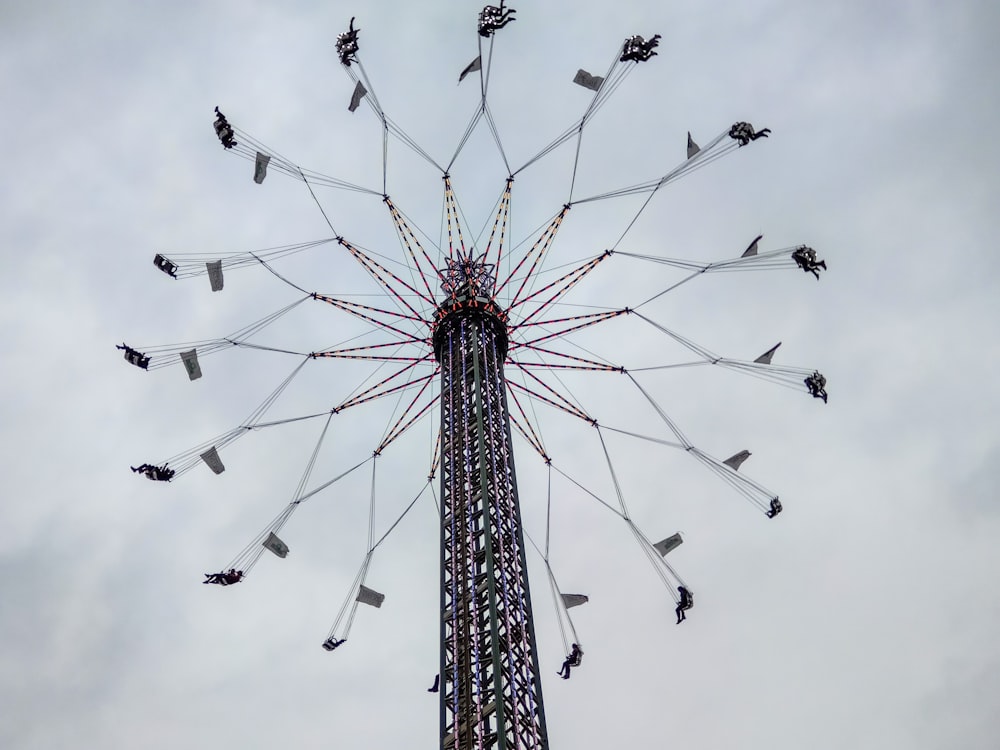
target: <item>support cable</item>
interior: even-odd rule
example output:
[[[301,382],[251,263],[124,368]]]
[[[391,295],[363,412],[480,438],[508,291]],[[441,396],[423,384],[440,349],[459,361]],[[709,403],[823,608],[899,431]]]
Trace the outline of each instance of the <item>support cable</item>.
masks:
[[[679,595],[676,591],[676,586],[669,576],[668,572],[677,578],[676,574],[663,557],[658,554],[650,542],[639,530],[632,519],[627,508],[622,491],[605,442],[599,426],[597,428],[598,434],[609,471],[622,512],[622,516],[642,551],[665,587],[670,593],[675,603],[679,602]]]
[[[327,418],[301,477],[294,492],[292,500],[281,513],[266,526],[264,530],[253,539],[223,570],[236,570],[243,573],[244,578],[251,572],[266,549],[263,545],[265,541],[269,539],[271,534],[277,535],[285,525],[294,511],[301,503],[305,490],[306,485],[313,472],[320,449],[325,439],[333,414]],[[350,470],[351,472],[363,464],[359,464]]]
[[[154,370],[177,365],[183,362],[179,355],[182,351],[195,349],[200,358],[222,350],[242,345],[246,347],[266,349],[262,346],[253,347],[245,342],[304,302],[309,297],[303,297],[236,331],[223,338],[163,345],[145,346],[136,347],[150,357],[147,369]],[[274,349],[287,353],[296,353],[285,350]]]
[[[164,466],[169,464],[176,477],[186,473],[203,461],[202,454],[214,448],[217,451],[229,445],[250,431],[258,428],[258,422],[310,359],[307,357],[267,396],[261,404],[257,406],[240,426],[235,428],[193,448],[171,457],[158,465]]]

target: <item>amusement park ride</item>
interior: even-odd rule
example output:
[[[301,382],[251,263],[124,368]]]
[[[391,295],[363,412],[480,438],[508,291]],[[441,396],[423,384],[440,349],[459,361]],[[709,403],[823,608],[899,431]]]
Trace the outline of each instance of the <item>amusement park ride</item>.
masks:
[[[440,544],[440,664],[432,691],[439,693],[441,750],[535,750],[549,747],[512,442],[512,429],[552,468],[527,403],[560,410],[600,432],[607,429],[545,374],[567,371],[616,371],[623,374],[668,429],[671,439],[657,441],[693,455],[772,519],[783,510],[779,497],[739,471],[750,452],[743,451],[721,461],[696,448],[628,369],[559,347],[577,332],[623,316],[636,316],[695,354],[699,364],[714,365],[798,388],[826,402],[825,378],[816,370],[772,365],[778,344],[751,361],[723,358],[663,326],[639,311],[645,305],[563,316],[557,305],[584,277],[616,255],[676,268],[688,274],[679,284],[718,271],[796,268],[818,278],[827,265],[806,245],[759,252],[759,236],[738,257],[707,263],[636,254],[607,247],[548,283],[536,283],[568,213],[577,205],[625,195],[649,195],[639,214],[661,186],[771,133],[738,121],[700,148],[688,133],[686,156],[676,168],[653,180],[583,199],[566,201],[525,251],[511,240],[508,221],[515,175],[562,144],[579,138],[597,110],[634,68],[654,57],[661,36],[625,38],[603,77],[580,69],[572,82],[592,92],[590,105],[571,127],[518,169],[509,170],[486,243],[464,234],[449,170],[424,153],[384,112],[361,61],[359,31],[353,19],[335,43],[340,62],[354,84],[349,110],[366,103],[378,117],[386,141],[392,135],[426,159],[443,177],[446,238],[429,252],[386,188],[370,189],[301,168],[236,127],[216,107],[214,129],[225,150],[254,162],[254,181],[260,185],[271,170],[303,182],[322,211],[314,186],[356,190],[384,203],[402,245],[401,264],[409,273],[400,275],[329,225],[333,235],[315,242],[223,256],[206,262],[203,256],[156,254],[155,268],[178,280],[207,274],[214,292],[224,288],[224,270],[261,265],[304,294],[297,302],[225,338],[178,346],[119,347],[128,363],[148,371],[180,362],[191,379],[202,377],[200,357],[233,346],[254,348],[253,335],[302,302],[321,302],[359,320],[384,338],[378,343],[301,353],[300,365],[239,427],[158,464],[143,463],[132,470],[152,481],[170,482],[203,462],[216,474],[225,470],[220,451],[246,433],[280,423],[263,421],[266,412],[306,363],[323,358],[359,360],[395,367],[391,374],[312,418],[329,420],[348,409],[394,395],[407,404],[374,451],[371,461],[419,420],[438,412],[440,425],[428,487],[439,470]],[[322,246],[350,255],[379,286],[385,306],[307,291],[272,270],[282,257]],[[218,573],[207,574],[204,583],[228,586],[244,581],[265,550],[284,558],[289,548],[278,535],[293,512],[304,502],[368,461],[307,490],[308,471],[290,504],[240,553]],[[495,130],[486,97],[495,36],[516,19],[516,10],[501,5],[484,7],[478,17],[479,55],[461,71],[459,81],[478,72],[481,93],[465,137],[484,121]],[[620,514],[674,598],[679,623],[694,603],[693,593],[664,558],[681,540],[677,534],[654,544],[634,525],[619,493]],[[358,603],[381,607],[383,595],[365,585],[371,554],[381,541],[370,538],[370,550],[323,648],[330,652],[345,644]],[[573,642],[559,675],[565,677],[582,662],[583,650]],[[563,617],[588,598],[557,591]]]

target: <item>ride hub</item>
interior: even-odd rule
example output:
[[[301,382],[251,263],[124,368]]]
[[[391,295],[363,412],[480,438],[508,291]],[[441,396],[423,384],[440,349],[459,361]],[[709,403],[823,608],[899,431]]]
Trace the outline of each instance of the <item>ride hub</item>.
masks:
[[[433,325],[433,344],[436,358],[439,363],[442,358],[442,349],[447,333],[458,321],[483,320],[493,333],[502,358],[506,356],[508,341],[507,313],[496,302],[492,296],[496,281],[492,264],[485,263],[481,258],[449,259],[446,268],[440,270],[442,281],[441,288],[446,296],[445,301],[437,308]]]

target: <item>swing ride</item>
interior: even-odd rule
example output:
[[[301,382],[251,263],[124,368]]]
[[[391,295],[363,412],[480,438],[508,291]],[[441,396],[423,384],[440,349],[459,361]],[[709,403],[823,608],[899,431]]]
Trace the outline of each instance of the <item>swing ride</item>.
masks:
[[[458,75],[480,79],[472,115],[451,160],[438,162],[386,114],[362,61],[363,38],[354,18],[336,41],[337,57],[354,86],[347,109],[371,108],[382,131],[382,184],[377,189],[303,168],[236,125],[216,106],[213,128],[225,152],[253,163],[252,180],[260,186],[273,175],[303,182],[331,233],[318,239],[259,250],[210,256],[160,251],[153,266],[176,281],[206,276],[212,292],[221,292],[234,271],[262,267],[296,295],[295,300],[226,336],[174,345],[118,346],[128,363],[148,372],[180,364],[192,381],[211,374],[201,368],[207,356],[238,347],[296,360],[294,368],[239,425],[176,455],[132,468],[150,481],[173,482],[204,463],[216,475],[227,471],[222,456],[240,437],[294,423],[314,422],[323,426],[292,498],[263,530],[205,583],[226,587],[246,582],[266,551],[282,559],[290,554],[285,527],[299,507],[371,463],[372,476],[367,552],[322,647],[330,653],[346,645],[360,604],[380,609],[385,599],[368,578],[372,557],[422,497],[434,497],[440,530],[440,659],[432,691],[440,694],[441,750],[549,748],[527,562],[530,551],[539,553],[554,598],[566,656],[558,676],[568,679],[585,655],[569,611],[588,602],[587,594],[562,592],[551,566],[548,525],[541,545],[523,529],[513,438],[540,458],[551,481],[554,474],[624,522],[673,599],[679,624],[695,604],[693,590],[666,559],[683,541],[677,532],[655,542],[633,522],[605,438],[613,433],[688,453],[771,520],[784,510],[777,495],[741,471],[751,452],[743,449],[722,461],[693,444],[660,404],[641,372],[704,365],[760,378],[827,401],[826,380],[817,370],[773,364],[780,342],[752,360],[723,357],[659,322],[651,306],[669,292],[704,275],[749,271],[798,269],[819,278],[827,263],[805,244],[761,251],[759,235],[740,254],[709,262],[647,254],[622,243],[657,193],[680,178],[771,134],[744,121],[728,125],[700,147],[689,132],[680,164],[652,179],[582,197],[575,194],[582,135],[606,102],[632,72],[656,56],[661,37],[632,35],[620,41],[603,76],[579,70],[571,82],[590,92],[584,111],[563,133],[525,161],[511,163],[487,101],[495,42],[518,17],[502,4],[483,8],[477,24],[479,54]],[[436,417],[438,425],[428,477],[386,532],[377,538],[374,524],[375,464],[404,434]],[[489,128],[505,170],[495,211],[480,233],[472,232],[459,204],[451,171],[470,137],[480,126]],[[514,236],[512,218],[516,179],[564,145],[577,144],[567,200],[529,237]],[[435,240],[389,194],[388,143],[400,143],[426,162],[443,182],[442,232]],[[331,425],[340,414],[388,400],[398,404],[370,455],[315,483],[312,474]],[[615,493],[610,500],[579,481],[547,450],[536,408],[556,412],[594,432]],[[631,369],[578,345],[579,336],[614,322],[631,321],[695,355],[691,361]],[[260,332],[301,307],[325,305],[365,327],[365,338],[309,352],[260,344]],[[324,359],[371,366],[366,379],[346,397],[317,411],[289,418],[273,418],[270,411],[304,370]],[[681,271],[681,278],[631,305],[588,312],[573,303],[573,290],[598,270],[617,263],[641,264],[650,278],[664,268]],[[616,373],[663,427],[663,436],[643,435],[585,407],[561,377],[569,374]],[[561,227],[593,205],[632,196],[643,199],[609,246],[589,248],[589,257],[552,267]],[[383,205],[400,245],[398,252],[368,250],[355,236],[337,231],[316,191],[322,189],[349,191]],[[286,259],[312,253],[337,253],[357,264],[378,291],[377,302],[317,291],[278,270]]]

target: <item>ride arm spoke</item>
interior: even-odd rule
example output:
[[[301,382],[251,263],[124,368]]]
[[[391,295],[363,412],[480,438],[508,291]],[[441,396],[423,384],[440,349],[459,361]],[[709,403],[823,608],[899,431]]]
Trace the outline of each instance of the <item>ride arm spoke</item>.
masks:
[[[499,296],[500,292],[514,279],[519,271],[529,258],[535,258],[531,269],[526,275],[518,292],[524,287],[541,257],[554,239],[557,232],[570,206],[564,206],[560,212],[555,215],[541,235],[535,242],[532,247],[518,263],[505,280],[497,286],[493,296]],[[511,302],[516,301],[517,294],[515,294]]]
[[[392,311],[384,310],[315,293],[311,296],[316,300],[325,302],[354,316],[372,323],[380,328],[394,333],[402,337],[408,342],[425,344],[428,340],[396,327],[388,323],[359,311],[366,310],[426,324],[426,321],[422,318]]]
[[[532,435],[521,423],[519,419],[511,413],[510,417],[511,423],[524,440],[541,456],[544,461],[549,461],[549,458],[537,440],[537,436]]]
[[[533,256],[532,264],[513,297],[509,306],[512,308],[518,304],[518,300],[527,283],[533,276],[554,241],[560,227],[570,207],[566,204],[550,225],[546,232],[523,259],[527,260],[528,256]],[[512,279],[522,264],[518,264],[507,281]]]
[[[366,352],[386,348],[394,348],[398,350],[401,346],[405,346],[407,342],[390,342],[342,349],[334,349],[312,353],[312,358],[326,358],[349,359],[380,361],[427,362],[427,357],[372,354],[363,354],[359,352]],[[430,343],[425,341],[419,343]]]
[[[496,238],[496,259],[494,267],[498,272],[503,255],[504,242],[507,237],[507,231],[509,219],[511,197],[513,181],[513,177],[509,176],[506,180],[504,189],[490,235],[483,256],[488,262],[490,251]],[[496,281],[494,281],[493,297],[497,294]],[[499,237],[496,236],[499,225]]]
[[[525,344],[521,346],[532,351],[564,358],[576,362],[583,363],[579,366],[570,366],[558,365],[542,361],[538,362],[521,362],[520,365],[531,367],[555,367],[561,369],[565,369],[598,370],[620,372],[624,373],[626,371],[624,367],[617,366],[567,354],[546,348],[536,346],[529,344]]]
[[[466,249],[459,218],[460,211],[451,182],[450,175],[444,174],[445,191],[446,225],[448,240],[448,253],[449,265],[457,260],[467,259],[469,255]],[[455,245],[456,239],[458,244],[457,249]]]
[[[365,391],[333,408],[333,413],[338,413],[352,407],[378,399],[413,387],[433,378],[434,373],[379,391],[377,389],[426,359],[426,357],[410,365]]]
[[[522,371],[540,383],[543,387],[551,392],[558,401],[545,396],[525,386],[519,384],[513,381],[508,380],[507,383],[510,388],[514,388],[526,394],[530,397],[544,402],[570,414],[592,425],[596,424],[596,420],[591,417],[570,402],[564,397],[542,381],[537,378],[534,374],[522,368]]]
[[[387,446],[398,438],[411,427],[433,407],[440,401],[440,394],[434,395],[427,404],[414,414],[409,420],[404,423],[401,422],[411,410],[417,399],[424,393],[426,389],[433,381],[429,379],[418,393],[406,410],[400,417],[387,436],[380,444],[376,450],[376,454],[380,454]]]
[[[564,336],[574,331],[580,330],[631,312],[628,307],[623,309],[562,319],[554,321],[534,322],[528,322],[527,326],[558,322],[580,320],[584,321],[568,328],[547,334],[524,342],[512,341],[510,345],[511,350],[521,347],[526,347]],[[514,330],[518,330],[520,326],[514,326]]]
[[[552,295],[542,302],[539,306],[520,321],[520,324],[524,324],[540,313],[546,310],[571,289],[585,276],[596,267],[602,261],[611,255],[611,251],[605,251],[604,253],[590,260],[556,280],[550,283],[517,302],[510,304],[509,310],[526,303],[554,287],[559,287]]]
[[[413,259],[414,265],[424,284],[429,296],[433,298],[434,294],[427,280],[429,275],[435,275],[439,281],[443,280],[441,272],[435,268],[435,265],[400,212],[388,196],[385,196],[384,201],[388,207],[398,234],[411,258]],[[431,272],[425,273],[413,249],[413,244],[419,249]]]
[[[523,427],[520,423],[515,414],[510,414],[511,419],[515,426],[526,440],[543,458],[548,463],[549,458],[545,450],[539,432],[534,429],[528,416],[516,393],[513,389],[507,389],[524,423]]]
[[[570,365],[542,362],[525,362],[509,359],[507,363],[515,365],[523,369],[528,368],[556,370],[591,371],[606,371],[619,372],[624,371],[623,368],[600,364],[596,366],[574,365]]]
[[[382,442],[376,451],[376,455],[381,452],[381,448],[387,443],[386,438],[394,433],[399,426],[406,418],[417,402],[431,385],[433,381],[433,378],[427,380],[410,401],[399,416],[395,423],[384,432],[382,438]],[[440,374],[440,366],[436,364],[433,375]],[[396,414],[394,409],[393,415]]]
[[[385,278],[387,276],[432,306],[435,306],[435,300],[420,292],[341,237],[337,241],[348,250],[369,274],[415,316],[421,318],[420,313],[407,302]]]

